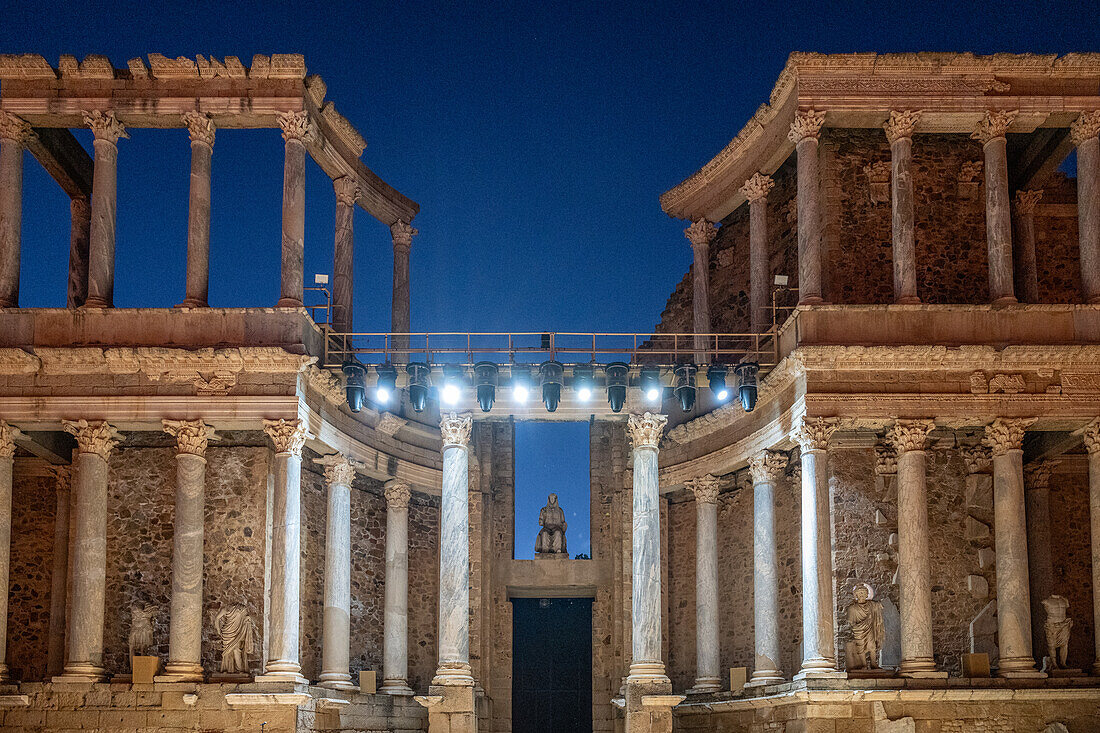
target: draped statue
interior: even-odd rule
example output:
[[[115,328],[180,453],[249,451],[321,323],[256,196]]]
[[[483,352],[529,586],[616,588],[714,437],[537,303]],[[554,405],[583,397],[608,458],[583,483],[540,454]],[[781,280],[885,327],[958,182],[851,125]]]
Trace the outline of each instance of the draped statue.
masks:
[[[128,639],[129,655],[131,659],[135,656],[148,656],[152,654],[153,649],[153,620],[158,609],[152,605],[134,604],[131,608],[131,625]]]
[[[852,633],[852,639],[847,646],[847,669],[879,669],[879,655],[885,639],[885,629],[882,604],[873,600],[873,592],[868,584],[860,584],[853,589],[854,601],[848,606],[846,614]]]
[[[1042,601],[1046,614],[1045,628],[1051,669],[1065,669],[1069,641],[1073,620],[1067,616],[1069,604],[1067,599],[1059,595],[1052,595]]]
[[[245,606],[241,604],[233,604],[222,607],[214,620],[214,629],[220,641],[222,652],[220,672],[230,674],[247,674],[249,670],[249,657],[254,651],[254,628]]]
[[[567,555],[565,532],[567,528],[564,512],[558,505],[558,496],[552,493],[548,497],[548,503],[540,510],[539,521],[541,528],[537,537],[535,550],[536,554],[562,554]]]

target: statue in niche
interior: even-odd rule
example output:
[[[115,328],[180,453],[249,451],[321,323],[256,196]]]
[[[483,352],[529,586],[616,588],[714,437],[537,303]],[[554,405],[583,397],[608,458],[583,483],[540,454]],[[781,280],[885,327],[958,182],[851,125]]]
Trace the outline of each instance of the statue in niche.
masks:
[[[1042,601],[1046,614],[1045,628],[1051,669],[1063,669],[1066,665],[1070,632],[1074,621],[1067,616],[1069,605],[1068,599],[1059,595],[1052,595]]]
[[[879,655],[885,639],[885,627],[883,617],[883,608],[880,602],[873,600],[873,591],[869,585],[865,583],[856,586],[853,590],[854,601],[847,608],[846,615],[852,631],[852,640],[847,643],[846,654],[846,665],[848,669],[879,669]]]
[[[249,674],[249,656],[254,653],[254,628],[245,606],[241,604],[230,604],[221,608],[214,620],[214,629],[220,641],[222,652],[220,671],[227,674]]]
[[[155,606],[136,603],[131,608],[131,625],[128,638],[129,656],[131,660],[136,656],[153,656],[153,621],[158,610]]]
[[[536,542],[535,552],[539,554],[556,555],[567,555],[566,539],[565,534],[567,527],[563,510],[558,505],[558,496],[552,492],[548,497],[548,503],[540,511],[539,518],[540,530]]]

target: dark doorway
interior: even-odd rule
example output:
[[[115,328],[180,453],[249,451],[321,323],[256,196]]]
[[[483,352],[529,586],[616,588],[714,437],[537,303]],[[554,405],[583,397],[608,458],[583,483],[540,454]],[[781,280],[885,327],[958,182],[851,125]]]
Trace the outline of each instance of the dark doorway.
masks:
[[[513,652],[512,733],[589,733],[592,729],[592,648],[591,644],[592,598],[516,598],[511,601],[513,605]]]

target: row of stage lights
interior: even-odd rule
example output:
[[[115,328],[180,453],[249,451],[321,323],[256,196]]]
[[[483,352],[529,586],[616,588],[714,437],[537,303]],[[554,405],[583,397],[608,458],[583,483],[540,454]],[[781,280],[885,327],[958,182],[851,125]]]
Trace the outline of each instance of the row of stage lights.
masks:
[[[462,365],[446,364],[442,366],[442,384],[433,389],[430,363],[414,362],[407,365],[409,399],[414,412],[425,410],[431,391],[437,388],[440,403],[453,407],[458,405],[469,383],[467,371]],[[516,402],[525,404],[533,391],[536,377],[541,389],[542,401],[548,412],[555,412],[560,403],[565,382],[565,369],[562,363],[552,360],[539,364],[536,375],[525,365],[511,365],[511,395]],[[489,413],[495,402],[500,369],[494,362],[482,361],[473,365],[473,384],[481,411]],[[601,367],[605,378],[608,404],[615,414],[624,408],[631,366],[623,362],[612,362]],[[684,362],[672,368],[672,390],[683,411],[690,411],[695,403],[698,366]],[[738,397],[744,410],[750,413],[756,406],[759,364],[752,362],[742,362],[732,368]],[[350,360],[341,367],[346,379],[347,402],[354,413],[361,409],[366,396],[367,366]],[[638,384],[646,403],[655,406],[662,404],[665,391],[661,369],[655,366],[644,366],[640,368]],[[376,374],[374,403],[387,405],[397,394],[397,367],[387,363],[374,367]],[[592,400],[597,388],[595,364],[573,366],[571,386],[580,402]],[[708,367],[705,373],[716,402],[724,403],[731,397],[727,383],[728,367],[716,364]]]

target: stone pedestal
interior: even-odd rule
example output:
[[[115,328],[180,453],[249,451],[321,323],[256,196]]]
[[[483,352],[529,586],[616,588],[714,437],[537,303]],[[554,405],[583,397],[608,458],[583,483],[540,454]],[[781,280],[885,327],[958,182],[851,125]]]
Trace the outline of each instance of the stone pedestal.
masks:
[[[691,244],[693,253],[692,280],[692,302],[695,363],[700,364],[708,362],[708,341],[705,335],[711,332],[711,320],[709,304],[709,246],[717,235],[717,228],[711,223],[703,218],[692,223],[685,231],[685,235]]]
[[[477,725],[474,687],[471,679],[470,684],[460,685],[433,685],[429,687],[429,694],[425,696],[415,696],[414,699],[428,710],[428,733],[477,733]]]
[[[993,304],[1006,304],[1015,303],[1011,223],[1010,198],[1008,186],[1007,154],[1005,133],[1018,113],[1011,111],[990,111],[972,136],[982,142],[984,155],[984,174],[986,198],[986,222],[990,299]]]
[[[624,693],[625,733],[669,733],[673,730],[672,709],[685,699],[685,695],[672,695],[671,682],[651,681],[628,681],[625,686]]]
[[[823,219],[821,209],[821,189],[818,154],[818,137],[825,118],[825,112],[816,112],[812,110],[797,112],[787,137],[796,144],[797,165],[798,268],[799,304],[823,303],[821,253],[823,238]]]

